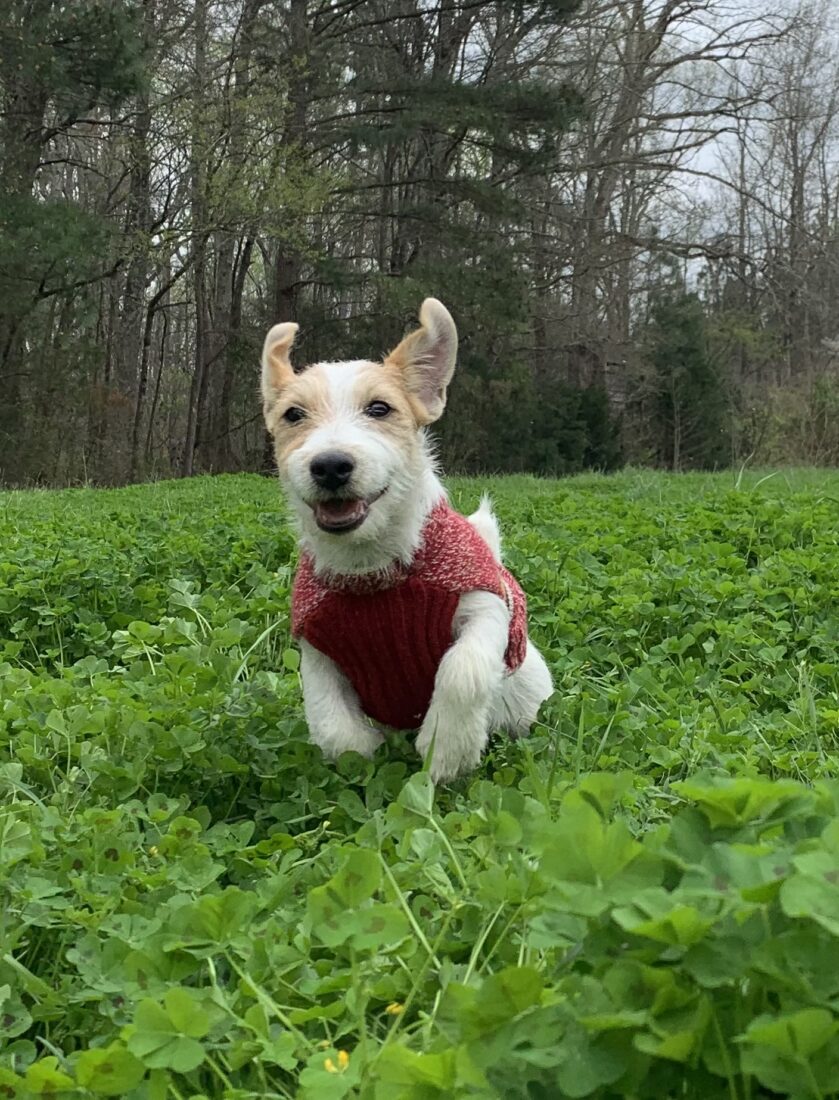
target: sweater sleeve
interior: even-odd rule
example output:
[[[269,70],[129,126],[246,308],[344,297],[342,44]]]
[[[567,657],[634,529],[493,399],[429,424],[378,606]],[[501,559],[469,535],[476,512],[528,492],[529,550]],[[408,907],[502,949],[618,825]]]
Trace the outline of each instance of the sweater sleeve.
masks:
[[[503,599],[511,611],[508,645],[505,655],[505,662],[509,671],[517,669],[524,659],[527,644],[526,599],[523,590],[516,580],[493,556],[490,548],[467,519],[447,507],[436,510],[430,520],[423,543],[418,555],[418,572],[424,582],[460,595],[474,591],[488,591]]]
[[[501,566],[495,560],[489,547],[466,518],[445,506],[435,509],[426,527],[423,542],[416,559],[416,573],[424,582],[460,595],[471,591],[486,590],[506,599]]]

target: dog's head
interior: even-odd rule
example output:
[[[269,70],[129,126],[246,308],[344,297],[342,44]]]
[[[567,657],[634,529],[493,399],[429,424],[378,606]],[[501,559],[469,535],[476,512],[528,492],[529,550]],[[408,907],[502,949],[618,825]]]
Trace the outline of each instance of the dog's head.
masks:
[[[351,540],[375,540],[383,536],[425,469],[422,429],[439,418],[445,407],[447,387],[454,372],[457,348],[457,329],[448,311],[438,300],[428,297],[420,307],[420,327],[405,338],[382,362],[362,361],[318,363],[295,373],[289,355],[299,326],[293,323],[278,324],[267,333],[262,356],[262,387],[265,421],[273,437],[279,474],[305,533],[316,536],[318,532]]]

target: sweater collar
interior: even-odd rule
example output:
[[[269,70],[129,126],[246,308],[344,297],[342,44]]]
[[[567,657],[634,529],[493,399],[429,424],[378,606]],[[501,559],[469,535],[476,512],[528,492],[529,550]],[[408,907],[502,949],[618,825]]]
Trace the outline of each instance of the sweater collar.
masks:
[[[369,573],[355,574],[315,573],[313,558],[305,551],[300,558],[300,570],[319,587],[329,591],[364,593],[387,590],[401,584],[418,571],[422,564],[429,541],[437,529],[444,525],[453,512],[447,500],[443,499],[431,509],[422,528],[419,546],[410,564],[394,561],[384,569]]]

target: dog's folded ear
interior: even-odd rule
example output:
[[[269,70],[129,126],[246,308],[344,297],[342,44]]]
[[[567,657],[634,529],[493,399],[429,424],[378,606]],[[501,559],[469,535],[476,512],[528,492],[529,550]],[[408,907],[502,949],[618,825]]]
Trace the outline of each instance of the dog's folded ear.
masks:
[[[447,387],[455,370],[458,341],[457,331],[454,321],[445,306],[434,297],[423,300],[419,316],[421,327],[405,338],[385,359],[385,365],[398,370],[408,392],[413,396],[421,414],[421,423],[428,424],[438,419],[445,408]]]
[[[266,414],[283,388],[293,378],[294,372],[290,362],[289,353],[297,334],[299,327],[296,323],[287,322],[273,326],[268,333],[264,343],[262,355],[262,392],[264,407]]]

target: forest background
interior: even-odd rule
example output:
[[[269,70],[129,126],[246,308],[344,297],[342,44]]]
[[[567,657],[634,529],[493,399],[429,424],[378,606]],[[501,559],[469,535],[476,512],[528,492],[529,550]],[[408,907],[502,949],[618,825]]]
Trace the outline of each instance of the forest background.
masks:
[[[0,485],[119,484],[143,479],[271,467],[258,396],[258,352],[268,324],[291,319],[301,324],[300,361],[378,356],[396,342],[429,293],[447,303],[461,331],[460,365],[438,438],[448,470],[559,474],[631,463],[676,470],[759,463],[839,464],[839,39],[831,0],[556,0],[544,3],[417,0],[5,0],[0,24]]]

